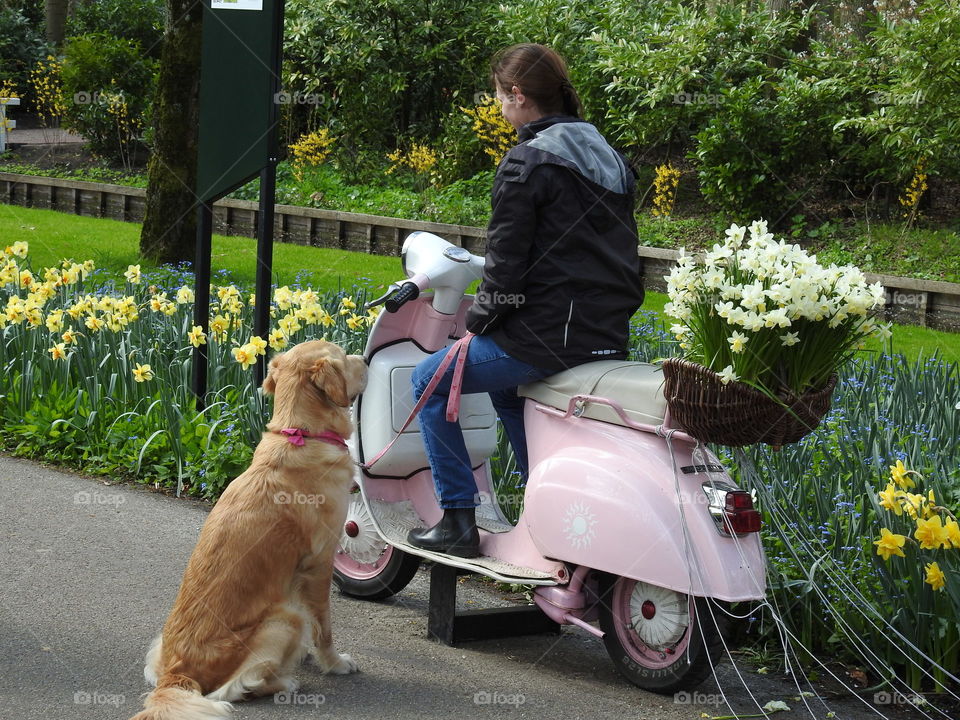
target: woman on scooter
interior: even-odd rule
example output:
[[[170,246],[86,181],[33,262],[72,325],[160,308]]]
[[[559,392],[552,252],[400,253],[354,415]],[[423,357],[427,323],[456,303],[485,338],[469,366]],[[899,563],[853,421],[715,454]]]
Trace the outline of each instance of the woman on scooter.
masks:
[[[487,230],[486,260],[481,283],[467,317],[467,329],[476,335],[470,343],[463,375],[462,393],[488,392],[512,446],[524,480],[528,470],[522,406],[516,387],[586,362],[626,358],[630,319],[643,300],[634,216],[634,176],[626,160],[607,143],[594,126],[581,119],[581,105],[563,59],[554,50],[534,43],[511,46],[493,58],[491,79],[506,120],[518,131],[519,141],[499,164],[492,191],[492,215]],[[460,426],[446,420],[445,411],[453,370],[451,366],[419,415],[424,442],[444,516],[433,528],[411,530],[407,540],[415,547],[472,558],[480,554],[475,515],[477,490]],[[414,395],[418,400],[446,354],[443,349],[420,363],[413,374]]]

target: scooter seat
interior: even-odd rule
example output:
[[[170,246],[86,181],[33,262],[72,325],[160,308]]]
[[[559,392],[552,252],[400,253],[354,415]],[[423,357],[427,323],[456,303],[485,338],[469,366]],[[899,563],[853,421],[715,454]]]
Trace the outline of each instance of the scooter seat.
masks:
[[[604,360],[587,363],[519,387],[518,394],[549,406],[566,411],[572,398],[579,395],[587,395],[604,397],[620,405],[629,419],[634,422],[655,425],[662,424],[666,408],[666,402],[663,390],[663,373],[661,367],[647,363],[615,360]],[[625,424],[615,410],[608,405],[594,402],[586,402],[580,416],[620,425]]]

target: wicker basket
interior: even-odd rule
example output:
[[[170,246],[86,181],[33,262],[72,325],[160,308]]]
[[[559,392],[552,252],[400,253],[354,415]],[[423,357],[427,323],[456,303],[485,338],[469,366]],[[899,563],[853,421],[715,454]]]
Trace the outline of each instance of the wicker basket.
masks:
[[[672,424],[699,440],[730,446],[741,446],[759,443],[765,443],[776,447],[797,441],[814,430],[830,408],[832,393],[838,377],[833,375],[824,388],[797,396],[789,391],[779,394],[780,403],[749,386],[739,382],[722,383],[717,373],[696,363],[671,357],[663,363],[665,394]]]

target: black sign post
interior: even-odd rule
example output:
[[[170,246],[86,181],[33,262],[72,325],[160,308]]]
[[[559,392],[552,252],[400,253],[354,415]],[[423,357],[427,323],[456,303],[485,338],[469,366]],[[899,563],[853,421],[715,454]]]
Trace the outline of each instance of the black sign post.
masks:
[[[269,332],[276,166],[278,161],[278,101],[281,74],[284,0],[204,0],[197,183],[199,217],[195,269],[195,323],[208,332],[213,218],[212,207],[215,201],[259,175],[260,180],[254,334],[266,339]],[[193,388],[199,407],[203,407],[207,389],[208,358],[205,345],[194,350]],[[260,358],[255,369],[257,383],[261,384],[266,372],[264,358]]]

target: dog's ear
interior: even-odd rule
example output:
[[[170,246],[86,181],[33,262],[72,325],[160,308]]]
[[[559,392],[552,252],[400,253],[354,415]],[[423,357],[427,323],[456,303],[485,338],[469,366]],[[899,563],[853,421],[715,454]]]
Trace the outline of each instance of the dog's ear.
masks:
[[[273,358],[269,364],[268,373],[263,382],[262,387],[265,394],[274,394],[276,390],[276,383],[275,374],[280,366],[283,355],[282,353]]]
[[[330,401],[341,407],[348,407],[351,401],[347,392],[343,360],[327,356],[319,359],[310,369],[310,380],[326,394]]]

